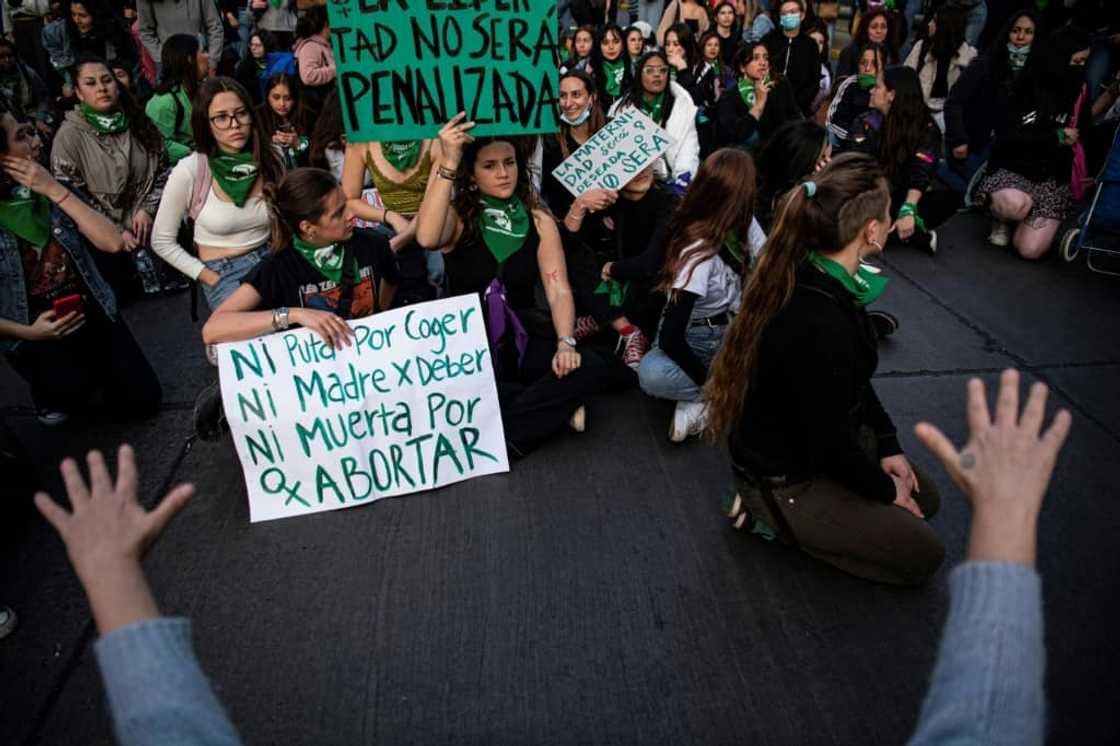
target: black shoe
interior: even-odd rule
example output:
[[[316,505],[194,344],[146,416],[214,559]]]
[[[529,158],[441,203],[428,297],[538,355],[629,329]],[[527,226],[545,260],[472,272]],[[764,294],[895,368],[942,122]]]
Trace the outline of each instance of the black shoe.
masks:
[[[223,406],[219,381],[215,381],[202,390],[196,398],[193,413],[194,433],[200,440],[211,442],[220,440],[229,429]]]
[[[883,311],[869,311],[868,316],[876,332],[877,336],[880,340],[884,339],[890,336],[898,329],[899,325],[898,319],[891,314]]]

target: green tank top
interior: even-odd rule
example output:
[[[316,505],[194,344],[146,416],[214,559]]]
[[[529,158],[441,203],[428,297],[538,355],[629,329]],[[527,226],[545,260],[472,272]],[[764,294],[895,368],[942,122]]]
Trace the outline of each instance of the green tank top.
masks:
[[[419,210],[429,177],[431,165],[431,148],[429,147],[424,153],[415,172],[402,182],[396,182],[388,178],[377,168],[371,155],[367,153],[366,164],[374,185],[377,189],[386,208],[402,215],[415,215]]]

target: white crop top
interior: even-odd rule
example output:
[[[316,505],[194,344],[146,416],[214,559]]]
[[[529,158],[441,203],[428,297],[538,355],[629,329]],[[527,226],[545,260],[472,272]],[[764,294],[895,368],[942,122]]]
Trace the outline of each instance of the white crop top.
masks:
[[[205,246],[227,249],[241,249],[243,254],[261,246],[269,240],[271,227],[270,216],[265,200],[255,196],[249,198],[243,208],[219,198],[211,185],[206,200],[195,222],[194,233],[195,242]],[[153,250],[175,268],[192,279],[196,279],[205,267],[201,261],[178,243],[179,228],[189,211],[200,154],[193,153],[178,162],[169,176],[154,222],[151,241]]]

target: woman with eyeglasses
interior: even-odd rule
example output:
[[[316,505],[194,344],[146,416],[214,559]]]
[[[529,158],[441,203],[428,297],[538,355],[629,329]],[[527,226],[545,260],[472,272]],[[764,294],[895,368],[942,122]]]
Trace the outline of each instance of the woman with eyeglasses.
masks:
[[[673,143],[654,164],[656,178],[683,190],[700,165],[700,149],[696,121],[698,109],[688,91],[679,84],[670,80],[670,67],[666,53],[660,50],[650,50],[639,59],[638,74],[632,87],[610,109],[611,118],[630,108],[638,108],[672,136]]]
[[[200,283],[209,306],[214,310],[237,289],[242,277],[267,255],[271,226],[268,208],[263,196],[264,186],[277,183],[284,172],[253,108],[249,94],[239,83],[229,77],[217,77],[201,83],[190,123],[197,151],[182,159],[171,172],[155,221],[152,241],[153,249],[174,268]],[[186,217],[193,219],[195,252],[180,244],[180,229]]]

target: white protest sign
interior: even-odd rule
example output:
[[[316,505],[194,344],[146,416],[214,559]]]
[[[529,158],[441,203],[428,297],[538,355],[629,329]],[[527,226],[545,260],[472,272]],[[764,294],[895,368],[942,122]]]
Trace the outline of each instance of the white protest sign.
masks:
[[[354,331],[353,345],[336,351],[309,329],[293,329],[242,342],[217,346],[223,403],[245,476],[252,522],[358,506],[381,498],[426,490],[475,477],[509,470],[495,380],[478,295],[463,296],[415,305],[348,322]]]
[[[593,188],[620,189],[636,174],[651,164],[674,143],[673,138],[640,110],[632,107],[626,109],[607,123],[551,173],[576,197]]]

